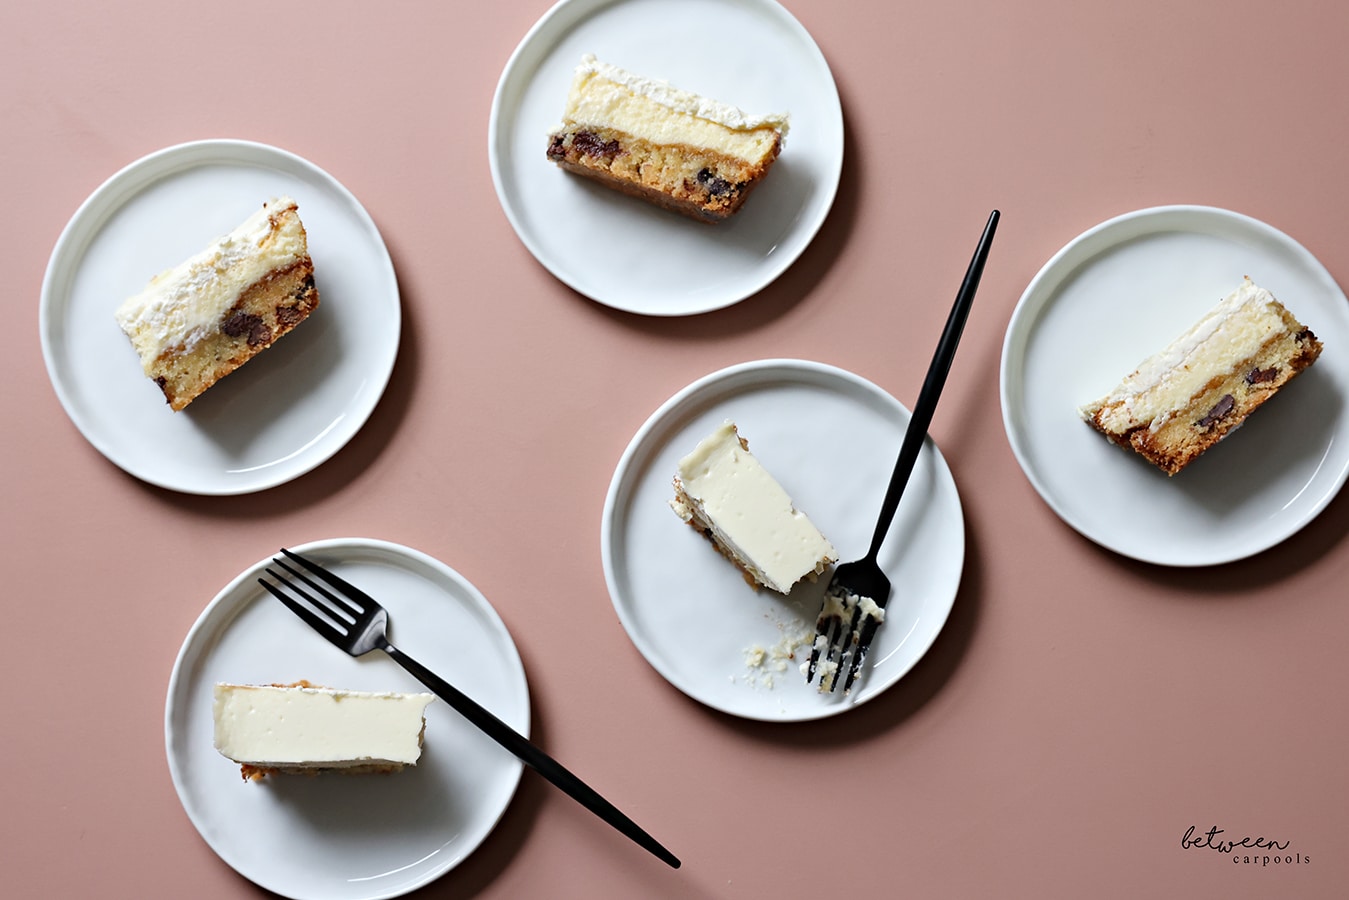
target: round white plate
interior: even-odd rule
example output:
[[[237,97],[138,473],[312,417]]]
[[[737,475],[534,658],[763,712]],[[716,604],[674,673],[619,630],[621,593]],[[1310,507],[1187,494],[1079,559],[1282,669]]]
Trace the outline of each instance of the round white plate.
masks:
[[[1012,450],[1035,489],[1066,523],[1102,546],[1138,560],[1173,566],[1211,565],[1247,557],[1279,543],[1311,521],[1339,491],[1349,473],[1349,421],[1344,414],[1349,378],[1349,302],[1325,268],[1304,248],[1282,232],[1250,217],[1210,207],[1172,206],[1140,210],[1111,219],[1083,233],[1054,255],[1029,284],[1010,319],[1002,355],[1001,396],[1004,423]],[[1244,275],[1269,290],[1322,339],[1325,349],[1319,360],[1246,421],[1238,431],[1171,479],[1134,454],[1112,445],[1078,418],[1078,407],[1107,393],[1147,356],[1163,348],[1240,283]]]
[[[243,141],[211,140],[174,146],[146,156],[113,175],[82,204],[63,231],[50,258],[41,294],[40,329],[44,357],[57,396],[79,431],[112,462],[145,482],[188,493],[219,495],[257,491],[294,479],[331,457],[359,430],[375,407],[392,371],[400,336],[399,291],[390,259],[377,227],[356,199],[330,175],[303,159],[273,147]],[[113,318],[122,300],[142,290],[153,276],[181,262],[235,227],[271,196],[293,196],[305,225],[321,302],[317,311],[291,334],[207,391],[182,412],[173,413],[157,386],[144,375],[137,355]]]
[[[949,469],[931,437],[923,446],[879,560],[893,586],[884,626],[879,630],[860,683],[847,695],[821,695],[800,671],[829,577],[800,582],[788,596],[748,586],[738,570],[669,508],[677,462],[726,419],[733,420],[757,456],[848,562],[865,555],[910,413],[885,391],[857,375],[823,364],[797,360],[765,360],[732,366],[693,382],[661,406],[636,433],[618,464],[604,506],[601,539],[604,574],[618,616],[640,653],[674,686],[704,704],[732,715],[767,721],[802,721],[838,714],[876,696],[898,681],[928,650],[948,617],[959,585],[964,560],[964,529],[960,500]],[[751,665],[756,649],[764,651],[763,664]],[[795,649],[794,659],[774,658]]]
[[[773,0],[561,0],[525,36],[503,70],[491,108],[488,146],[493,180],[505,214],[526,247],[556,277],[583,295],[620,310],[658,316],[695,314],[731,305],[761,290],[794,263],[822,225],[836,194],[843,160],[842,109],[831,71],[816,43],[795,18]],[[567,174],[545,157],[549,131],[560,121],[575,67],[586,52],[626,69],[737,106],[752,114],[790,113],[790,132],[773,170],[733,218],[717,225],[702,224]],[[736,52],[725,52],[732,35]]]
[[[259,783],[243,782],[238,766],[218,754],[213,747],[212,693],[215,682],[288,683],[300,680],[352,690],[422,691],[426,689],[380,652],[355,660],[317,634],[258,585],[257,578],[271,560],[262,560],[239,575],[211,602],[191,630],[176,660],[166,700],[166,742],[169,768],[184,809],[204,839],[227,864],[257,884],[286,897],[361,900],[398,896],[428,883],[456,866],[483,841],[507,808],[520,778],[523,765],[438,699],[428,707],[423,754],[417,766],[389,776],[271,776]],[[365,539],[333,539],[296,547],[375,597],[389,611],[391,641],[527,736],[530,722],[528,689],[521,660],[505,625],[482,594],[454,570],[427,555],[395,544]]]

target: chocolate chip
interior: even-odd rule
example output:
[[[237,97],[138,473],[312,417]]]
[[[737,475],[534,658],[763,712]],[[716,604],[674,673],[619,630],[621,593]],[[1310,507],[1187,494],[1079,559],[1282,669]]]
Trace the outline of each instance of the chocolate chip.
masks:
[[[259,317],[240,312],[236,312],[226,319],[222,325],[222,331],[227,335],[233,337],[240,337],[247,333],[255,322],[260,321]]]
[[[271,339],[271,330],[259,316],[241,312],[236,312],[222,323],[222,331],[228,336],[237,338],[246,336],[247,343],[251,346],[268,343]]]
[[[709,168],[703,168],[696,176],[698,182],[706,188],[712,196],[723,196],[730,193],[735,188],[733,184],[717,176]]]
[[[1295,341],[1300,343],[1309,338],[1315,339],[1315,336],[1310,329],[1305,327],[1295,335]]]
[[[572,146],[580,152],[590,156],[612,158],[618,154],[620,148],[617,140],[604,141],[598,136],[591,132],[581,131],[575,134],[572,139]]]
[[[305,279],[301,285],[296,291],[294,295],[296,299],[302,299],[311,291],[315,289],[315,283],[313,275],[309,274]]]
[[[1271,367],[1267,369],[1254,369],[1249,372],[1245,379],[1247,383],[1252,385],[1266,383],[1272,381],[1278,376],[1279,372],[1278,367]]]
[[[303,319],[304,315],[302,311],[296,306],[278,305],[275,309],[276,318],[279,324],[290,327],[296,324]]]
[[[561,135],[555,135],[551,138],[547,153],[548,158],[555,160],[561,159],[565,156],[564,143],[564,137]]]
[[[1234,397],[1230,394],[1225,394],[1214,406],[1197,424],[1201,427],[1206,429],[1210,428],[1231,413],[1235,404]]]

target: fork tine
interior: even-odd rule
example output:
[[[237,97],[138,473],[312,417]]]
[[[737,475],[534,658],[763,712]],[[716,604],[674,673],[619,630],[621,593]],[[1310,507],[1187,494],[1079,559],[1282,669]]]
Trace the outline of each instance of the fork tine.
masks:
[[[843,688],[845,695],[849,692],[862,667],[865,657],[874,638],[880,623],[878,619],[868,616],[862,624],[861,631],[856,640],[856,644]]]
[[[336,645],[344,649],[347,633],[346,628],[321,616],[275,585],[259,577],[257,582],[313,629]]]
[[[807,668],[807,683],[814,682],[822,649],[830,646],[834,638],[835,624],[838,620],[834,617],[828,616],[821,616],[817,622],[816,629],[816,637],[813,642]]]
[[[317,592],[331,604],[338,605],[334,611],[344,617],[350,623],[355,623],[355,617],[364,613],[365,609],[354,601],[342,595],[333,592],[304,573],[289,565],[282,560],[273,557],[273,562],[290,574],[293,578],[303,582]],[[288,583],[291,588],[299,592],[292,581],[286,582],[273,572],[273,576],[284,583]]]
[[[375,600],[363,591],[320,565],[295,552],[289,550],[283,547],[279,552],[298,563],[349,598],[362,604],[368,609],[378,605]],[[357,606],[358,611],[363,611]]]
[[[806,668],[806,683],[813,683],[818,672],[820,675],[820,691],[826,691],[825,680],[828,674],[821,670],[820,664],[822,653],[826,664],[823,668],[827,670],[837,642],[841,639],[844,626],[842,613],[846,609],[832,592],[833,584],[831,584],[822,601],[816,624],[816,636],[812,643],[811,653]]]
[[[838,689],[840,676],[844,674],[844,662],[856,641],[856,636],[859,622],[860,608],[853,604],[854,608],[846,624],[842,626],[831,648],[830,659],[833,664],[832,675],[829,686],[830,693]]]
[[[808,683],[812,683],[818,673],[820,693],[833,693],[842,685],[843,693],[848,694],[859,676],[865,657],[883,617],[883,604],[871,601],[847,587],[831,585],[817,618],[816,635],[808,664],[804,668]]]
[[[836,597],[826,593],[816,624],[816,634],[806,668],[806,683],[813,683],[818,673],[820,678],[820,692],[827,692],[832,689],[831,675],[837,671],[839,646],[845,639],[848,630],[842,613],[847,607],[840,605]]]

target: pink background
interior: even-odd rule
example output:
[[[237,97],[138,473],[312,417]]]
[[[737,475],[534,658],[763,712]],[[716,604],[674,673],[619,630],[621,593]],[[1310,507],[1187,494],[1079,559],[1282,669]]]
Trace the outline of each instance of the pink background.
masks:
[[[594,780],[685,860],[677,873],[646,856],[528,772],[504,820],[479,850],[423,896],[525,897],[1134,896],[1333,897],[1349,882],[1345,704],[1349,502],[1343,495],[1304,531],[1255,559],[1191,572],[1129,562],[1077,536],[1034,493],[1007,447],[998,404],[998,364],[1005,325],[1025,285],[1055,251],[1082,230],[1127,210],[1174,202],[1224,206],[1266,221],[1304,243],[1343,285],[1349,280],[1349,226],[1343,210],[1347,12],[1322,0],[886,3],[789,2],[831,64],[843,102],[848,154],[837,203],[817,239],[785,277],[743,304],[701,317],[654,320],[611,311],[570,291],[530,258],[502,214],[489,178],[485,135],[493,89],[509,54],[548,3],[141,3],[0,7],[0,159],[5,201],[0,246],[8,283],[3,401],[4,700],[4,815],[0,859],[11,896],[235,897],[261,893],[217,859],[183,814],[165,766],[163,723],[168,672],[188,628],[221,586],[279,545],[353,534],[404,543],[446,560],[483,590],[510,627],[530,675],[536,739]],[[684,384],[725,365],[766,356],[797,356],[851,368],[910,404],[982,220],[996,205],[1005,219],[932,433],[953,469],[967,513],[967,567],[952,617],[928,657],[887,695],[837,720],[779,727],[729,719],[683,697],[640,658],[613,613],[599,565],[599,511],[617,459],[644,417]],[[368,208],[387,241],[401,284],[405,335],[389,390],[365,429],[331,461],[292,483],[252,496],[210,499],[151,489],[108,463],[71,425],[49,384],[37,339],[38,294],[51,247],[79,203],[117,168],[169,144],[220,136],[285,147],[335,174]],[[1266,869],[1179,844],[1188,825],[1289,840],[1311,863]],[[512,560],[534,558],[555,588],[546,603]]]

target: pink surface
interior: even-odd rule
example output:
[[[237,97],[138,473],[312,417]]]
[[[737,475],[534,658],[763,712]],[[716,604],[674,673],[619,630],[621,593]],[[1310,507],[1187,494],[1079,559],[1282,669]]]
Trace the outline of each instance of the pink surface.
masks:
[[[0,7],[0,166],[6,185],[0,245],[9,279],[3,406],[5,608],[11,631],[3,657],[6,785],[0,856],[13,896],[233,897],[257,892],[215,856],[184,816],[166,770],[163,728],[166,681],[183,637],[210,598],[242,569],[281,545],[354,534],[409,544],[451,564],[483,590],[511,629],[529,673],[536,738],[683,857],[682,870],[667,870],[530,773],[497,830],[468,861],[422,894],[447,897],[1340,896],[1349,875],[1345,707],[1349,500],[1342,496],[1305,530],[1256,559],[1190,572],[1129,562],[1080,538],[1039,501],[1007,447],[998,404],[998,364],[1005,325],[1026,283],[1058,248],[1088,226],[1131,209],[1176,202],[1220,205],[1261,219],[1301,240],[1343,285],[1349,278],[1349,233],[1342,210],[1346,12],[1322,1],[924,4],[790,2],[831,63],[844,105],[848,156],[837,202],[819,237],[785,277],[745,303],[701,317],[653,320],[610,311],[568,290],[529,257],[502,214],[489,179],[485,137],[492,92],[509,54],[548,3],[500,4],[132,4],[73,11],[54,3]],[[969,529],[965,572],[953,615],[929,656],[887,695],[839,719],[781,727],[732,720],[684,698],[641,659],[614,616],[600,568],[599,513],[617,458],[647,415],[684,384],[725,365],[766,356],[804,357],[853,369],[910,405],[978,230],[993,206],[1003,223],[933,430],[960,487]],[[119,167],[166,145],[216,136],[257,140],[296,152],[337,176],[371,212],[390,249],[402,291],[405,333],[392,383],[368,425],[338,456],[298,481],[255,495],[210,500],[150,488],[110,465],[72,426],[49,385],[37,336],[38,299],[46,261],[64,224],[88,194]],[[1286,841],[1302,863],[1265,866],[1181,842],[1187,828]]]

